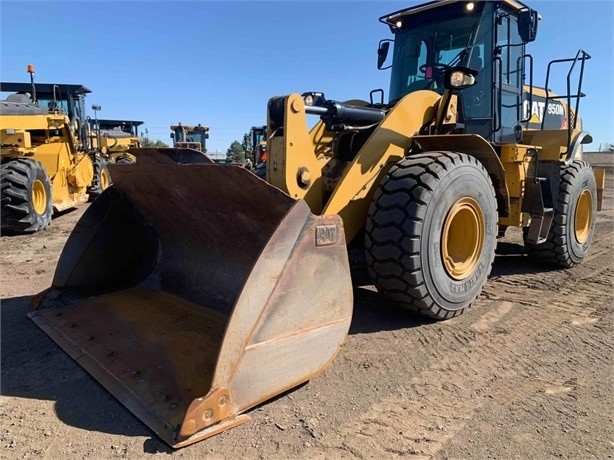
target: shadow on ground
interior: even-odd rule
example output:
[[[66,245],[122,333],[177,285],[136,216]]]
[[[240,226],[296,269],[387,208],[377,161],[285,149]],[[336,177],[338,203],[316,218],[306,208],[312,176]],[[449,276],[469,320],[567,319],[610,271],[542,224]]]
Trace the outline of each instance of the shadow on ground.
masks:
[[[3,396],[55,401],[55,410],[58,417],[62,422],[85,430],[130,436],[151,436],[150,447],[161,441],[144,425],[126,409],[36,326],[26,315],[30,297],[17,297],[0,300],[1,322],[0,346],[1,350],[1,370],[0,391]]]

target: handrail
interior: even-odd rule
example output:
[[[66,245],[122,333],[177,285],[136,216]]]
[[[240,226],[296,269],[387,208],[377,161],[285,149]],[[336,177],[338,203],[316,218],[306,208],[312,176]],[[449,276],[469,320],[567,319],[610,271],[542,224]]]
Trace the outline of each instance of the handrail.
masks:
[[[565,98],[567,103],[568,120],[567,125],[567,143],[566,147],[568,153],[571,146],[572,131],[576,128],[579,110],[579,106],[580,98],[586,96],[581,91],[584,69],[585,61],[592,57],[582,49],[580,49],[574,58],[560,59],[550,61],[547,67],[546,83],[544,88],[546,93],[545,108],[547,108],[549,100],[561,99]],[[564,62],[570,62],[572,63],[566,77],[567,91],[565,95],[551,96],[548,87],[552,65],[558,63]],[[580,72],[578,79],[578,85],[576,94],[571,94],[571,77],[577,61],[581,61]],[[572,122],[571,115],[571,104],[573,98],[576,102]],[[541,121],[541,129],[544,130],[545,118],[545,112]]]
[[[518,58],[518,67],[523,69],[523,73],[521,82],[525,81],[525,67],[524,63],[527,57],[530,63],[529,80],[529,103],[526,118],[524,118],[523,107],[520,108],[518,115],[518,119],[520,123],[528,122],[531,118],[532,114],[533,92],[533,59],[532,55],[527,53],[522,55]],[[522,82],[521,96],[521,101],[524,100],[524,84]]]

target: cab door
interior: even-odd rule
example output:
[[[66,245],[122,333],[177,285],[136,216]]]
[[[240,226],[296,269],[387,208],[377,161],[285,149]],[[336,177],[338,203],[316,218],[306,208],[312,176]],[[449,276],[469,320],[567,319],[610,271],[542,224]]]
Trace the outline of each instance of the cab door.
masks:
[[[524,43],[518,33],[517,17],[512,13],[499,9],[496,14],[495,47],[494,69],[495,85],[494,141],[498,143],[517,143],[520,139],[520,122],[522,118],[523,88]]]

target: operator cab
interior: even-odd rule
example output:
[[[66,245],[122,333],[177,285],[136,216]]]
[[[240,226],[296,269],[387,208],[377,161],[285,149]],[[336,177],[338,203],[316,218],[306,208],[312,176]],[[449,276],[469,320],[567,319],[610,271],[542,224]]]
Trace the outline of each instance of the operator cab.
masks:
[[[170,136],[173,141],[174,148],[188,148],[201,151],[201,152],[206,153],[206,141],[209,137],[208,133],[209,129],[208,127],[200,125],[194,126],[185,126],[180,123],[177,125],[170,126],[172,132],[171,132]]]
[[[524,119],[523,102],[525,98],[523,91],[525,64],[532,58],[524,52],[526,43],[535,39],[538,15],[520,2],[507,0],[497,2],[437,1],[395,12],[379,19],[389,26],[394,35],[389,98],[389,103],[394,104],[409,93],[420,90],[430,90],[444,94],[444,78],[447,70],[454,67],[465,67],[477,72],[476,84],[459,92],[459,116],[462,120],[465,133],[479,134],[492,142],[517,142]],[[391,40],[383,40],[378,51],[378,67],[382,69]]]
[[[87,119],[85,111],[85,96],[92,91],[83,85],[71,84],[35,83],[35,93],[31,83],[13,82],[0,82],[0,92],[13,92],[19,95],[27,95],[26,97],[30,98],[30,103],[34,104],[44,111],[62,113],[68,116],[77,136],[79,144],[79,149],[88,147],[83,143],[88,137],[88,132]]]

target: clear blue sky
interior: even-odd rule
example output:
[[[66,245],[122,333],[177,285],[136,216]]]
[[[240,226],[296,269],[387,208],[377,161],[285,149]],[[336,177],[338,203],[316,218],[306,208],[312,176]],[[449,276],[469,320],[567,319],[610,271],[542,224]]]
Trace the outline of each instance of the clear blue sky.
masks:
[[[388,71],[376,70],[376,50],[379,39],[391,37],[387,27],[377,21],[380,16],[422,2],[410,1],[308,1],[253,1],[121,2],[0,0],[0,78],[4,81],[29,81],[26,64],[35,64],[37,82],[84,84],[94,92],[87,99],[88,111],[93,103],[103,106],[98,117],[143,120],[151,138],[169,142],[169,125],[179,122],[210,126],[209,152],[225,151],[233,140],[240,140],[252,125],[266,124],[266,101],[273,96],[306,91],[323,91],[328,99],[368,98],[370,89],[381,88],[388,92]],[[537,40],[528,46],[535,59],[536,84],[544,86],[546,63],[553,59],[573,57],[580,47],[593,55],[587,65],[580,111],[584,126],[596,141],[587,150],[596,150],[600,143],[614,142],[614,4],[612,0],[526,1],[542,14]],[[564,93],[564,87],[550,85],[555,92]]]

